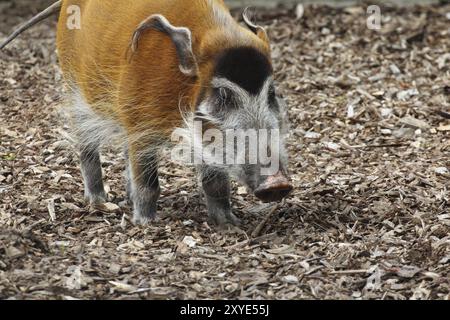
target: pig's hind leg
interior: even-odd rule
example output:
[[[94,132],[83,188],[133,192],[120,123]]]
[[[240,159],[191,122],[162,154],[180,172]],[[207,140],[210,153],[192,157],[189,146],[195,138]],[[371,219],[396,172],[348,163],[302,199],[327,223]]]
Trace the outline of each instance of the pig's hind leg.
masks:
[[[232,212],[230,197],[231,197],[231,187],[229,175],[224,171],[214,168],[205,166],[205,167],[200,168],[200,177],[206,199],[209,218],[212,223],[221,226],[229,224],[235,225],[239,225],[240,221]]]
[[[104,188],[101,164],[98,144],[90,144],[86,145],[80,145],[80,151],[81,169],[84,182],[85,190],[85,199],[92,204],[100,204],[106,201],[106,194]]]
[[[73,134],[76,139],[80,156],[81,170],[84,182],[85,192],[85,199],[92,204],[100,204],[106,201],[106,194],[104,188],[99,150],[101,144],[106,136],[108,136],[112,126],[94,112],[89,104],[87,104],[81,94],[76,93],[73,97],[70,107],[69,115],[71,122]]]

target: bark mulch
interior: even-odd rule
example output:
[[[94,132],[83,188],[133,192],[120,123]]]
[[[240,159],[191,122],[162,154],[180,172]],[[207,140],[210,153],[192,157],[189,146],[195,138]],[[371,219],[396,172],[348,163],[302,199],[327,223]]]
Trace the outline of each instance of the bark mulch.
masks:
[[[100,211],[89,208],[83,201],[83,187],[76,154],[59,116],[59,108],[63,100],[62,82],[55,53],[55,20],[51,19],[27,32],[0,55],[0,298],[27,299],[196,299],[200,298],[311,299],[449,299],[450,280],[450,14],[450,5],[403,8],[383,7],[382,30],[376,31],[367,29],[365,7],[353,7],[337,9],[324,6],[307,6],[300,20],[293,10],[281,9],[262,12],[257,20],[268,27],[273,44],[273,54],[279,90],[289,102],[291,130],[288,146],[295,191],[276,211],[269,205],[263,205],[236,185],[233,198],[236,215],[243,219],[243,226],[221,231],[207,224],[206,211],[193,170],[170,164],[163,165],[161,172],[162,196],[159,204],[160,220],[147,227],[132,226],[130,208],[125,199],[123,155],[112,147],[103,151],[105,180],[108,184],[110,204]],[[33,14],[24,7],[7,2],[0,4],[0,38]]]

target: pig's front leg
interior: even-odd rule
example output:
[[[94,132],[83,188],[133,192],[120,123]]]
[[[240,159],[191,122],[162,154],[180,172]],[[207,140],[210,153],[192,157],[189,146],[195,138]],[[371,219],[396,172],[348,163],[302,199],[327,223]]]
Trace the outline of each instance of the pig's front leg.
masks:
[[[230,199],[230,191],[231,191],[229,175],[222,170],[204,166],[200,168],[200,177],[205,195],[206,199],[208,212],[210,221],[214,224],[221,226],[228,224],[239,225],[241,221],[232,213]]]
[[[129,172],[129,192],[133,206],[133,219],[134,223],[144,225],[156,218],[157,208],[157,201],[160,195],[160,187],[157,166],[157,156],[152,154],[143,156],[139,154],[137,150],[132,147],[129,151],[129,168],[127,169]]]

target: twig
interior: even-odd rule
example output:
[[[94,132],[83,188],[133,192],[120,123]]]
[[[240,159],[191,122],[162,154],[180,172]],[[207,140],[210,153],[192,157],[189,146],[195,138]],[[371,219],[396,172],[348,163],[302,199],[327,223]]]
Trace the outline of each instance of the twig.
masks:
[[[252,239],[250,242],[251,245],[259,243],[269,239],[277,236],[277,232],[273,232],[273,233],[266,234]]]
[[[199,256],[203,258],[210,259],[214,259],[224,262],[225,262],[228,260],[224,257],[219,255],[205,254],[199,253]]]
[[[315,188],[320,185],[322,184],[326,184],[326,180],[327,180],[331,173],[329,172],[320,177],[318,181],[315,182],[306,188],[312,189]]]
[[[438,110],[436,110],[435,113],[447,119],[450,119],[450,113]]]
[[[247,239],[245,240],[244,240],[240,242],[234,244],[230,246],[224,247],[224,249],[229,250],[235,250],[241,247],[243,247],[249,244],[251,240]]]
[[[365,269],[356,269],[354,270],[343,270],[333,271],[329,272],[329,274],[336,275],[343,274],[343,275],[347,274],[351,274],[366,273],[369,271]]]
[[[162,175],[165,175],[171,177],[177,177],[175,178],[186,177],[180,174],[175,174],[161,169],[160,171],[159,169],[159,173]]]
[[[403,147],[408,146],[408,144],[402,143],[393,143],[391,144],[376,144],[370,145],[358,146],[354,146],[354,148],[362,149],[367,148],[381,148],[385,147],[390,148]]]
[[[150,292],[154,290],[154,288],[142,288],[138,289],[124,294],[129,294],[129,295],[145,293]]]
[[[55,206],[54,199],[49,199],[48,202],[47,209],[48,207],[48,212],[52,222],[54,222],[56,219]]]
[[[266,216],[258,225],[252,233],[251,236],[251,238],[255,238],[259,236],[262,230],[267,223],[270,219],[276,210],[279,208],[280,204],[277,204],[272,208]]]
[[[47,221],[46,219],[40,219],[22,230],[21,232],[23,235],[28,233],[32,231],[36,226]]]

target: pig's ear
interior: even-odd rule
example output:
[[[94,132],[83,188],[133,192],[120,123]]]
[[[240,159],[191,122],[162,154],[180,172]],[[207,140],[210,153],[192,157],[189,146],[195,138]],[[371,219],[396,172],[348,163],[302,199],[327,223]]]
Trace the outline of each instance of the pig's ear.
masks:
[[[162,15],[157,14],[149,17],[142,22],[140,24],[134,32],[132,37],[131,48],[132,52],[136,52],[138,48],[140,39],[143,32],[150,29],[157,30],[168,35],[175,46],[179,62],[180,71],[184,74],[188,76],[194,77],[198,75],[198,66],[192,47],[192,37],[191,32],[188,28],[182,27],[175,27]]]
[[[249,16],[249,7],[246,7],[242,15],[243,19],[243,20],[247,27],[254,33],[262,40],[267,44],[271,43],[270,42],[267,33],[263,27],[257,25],[252,22]]]

